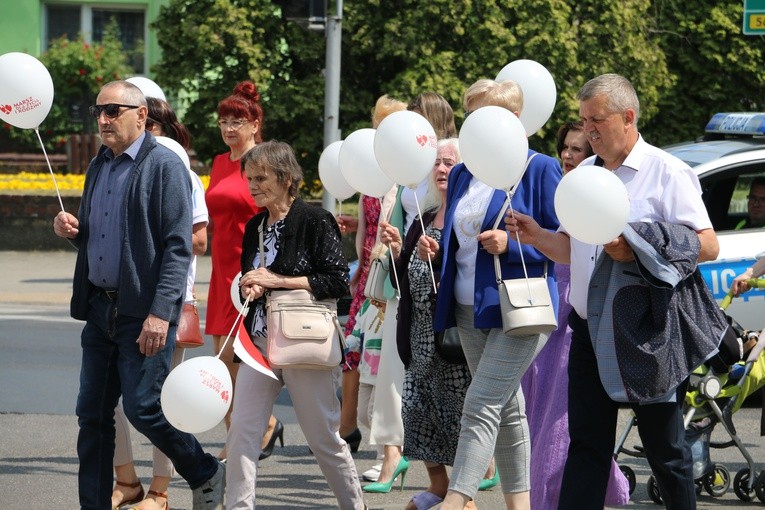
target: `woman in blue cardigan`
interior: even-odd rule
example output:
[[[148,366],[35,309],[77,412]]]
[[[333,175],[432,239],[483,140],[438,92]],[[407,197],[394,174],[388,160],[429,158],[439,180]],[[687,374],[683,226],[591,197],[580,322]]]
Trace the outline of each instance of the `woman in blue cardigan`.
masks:
[[[447,206],[441,243],[423,235],[417,249],[421,258],[441,257],[441,278],[437,299],[434,329],[440,331],[456,326],[473,379],[466,396],[461,422],[461,430],[449,489],[441,510],[461,510],[473,500],[494,454],[507,509],[529,509],[530,442],[520,379],[547,339],[546,334],[510,338],[503,333],[493,256],[499,255],[503,279],[522,278],[524,274],[518,244],[502,230],[492,229],[497,217],[505,214],[505,192],[491,188],[474,177],[464,164],[459,164],[449,175]],[[529,151],[530,162],[512,198],[512,208],[535,218],[543,227],[554,231],[559,227],[553,204],[554,193],[562,173],[556,159]],[[466,113],[490,105],[503,107],[519,115],[523,105],[522,91],[514,81],[479,80],[466,91],[463,102]],[[552,262],[531,246],[521,245],[529,277],[538,277],[546,272],[551,295],[557,302],[557,291]]]

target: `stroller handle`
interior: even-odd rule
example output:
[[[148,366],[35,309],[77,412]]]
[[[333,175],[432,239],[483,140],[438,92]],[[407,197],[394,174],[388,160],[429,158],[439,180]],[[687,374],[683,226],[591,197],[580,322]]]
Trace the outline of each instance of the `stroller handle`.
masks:
[[[751,278],[744,281],[750,286],[748,287],[755,288],[765,288],[765,278]],[[720,307],[722,310],[726,310],[731,303],[734,296],[731,288],[721,302]]]

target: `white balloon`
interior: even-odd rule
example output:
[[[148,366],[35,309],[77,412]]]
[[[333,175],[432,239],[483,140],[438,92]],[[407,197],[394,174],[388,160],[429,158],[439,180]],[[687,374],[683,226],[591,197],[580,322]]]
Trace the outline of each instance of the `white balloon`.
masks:
[[[227,368],[221,360],[212,356],[202,356],[192,358],[182,363],[172,370],[166,379],[161,391],[161,404],[163,412],[169,423],[179,430],[190,433],[199,433],[212,429],[223,419],[231,404],[233,385]]]
[[[519,84],[523,92],[523,108],[521,112],[520,119],[526,130],[527,135],[530,136],[537,132],[549,119],[555,106],[557,93],[555,82],[547,69],[536,61],[523,59],[511,62],[502,69],[496,77],[496,81],[502,81],[511,80]]]
[[[397,184],[412,187],[416,186],[428,176],[433,169],[433,165],[437,156],[437,139],[434,129],[425,117],[415,112],[405,110],[392,113],[384,118],[377,128],[374,138],[374,154],[383,172]]]
[[[573,169],[564,176],[557,187],[554,198],[554,207],[560,223],[569,235],[578,240],[588,244],[601,245],[612,241],[624,231],[629,217],[630,205],[628,193],[622,181],[610,171],[602,167],[586,165]]]
[[[36,129],[46,118],[51,108],[54,95],[54,89],[52,79],[48,70],[39,60],[27,54],[18,52],[13,52],[0,55],[0,119],[16,127],[27,129]]]
[[[127,81],[140,88],[146,98],[151,97],[167,101],[164,93],[160,87],[152,80],[148,78],[140,76],[129,77]]]
[[[191,170],[191,166],[189,157],[187,153],[183,147],[176,141],[168,137],[162,136],[156,136],[155,138],[158,143],[168,148],[178,155],[181,160],[184,164],[187,170]]]
[[[323,186],[328,192],[338,200],[342,201],[352,196],[357,191],[350,186],[341,173],[339,163],[339,154],[343,141],[335,141],[330,144],[323,150],[318,163],[319,176]]]
[[[241,271],[235,275],[230,288],[230,294],[231,300],[234,306],[238,312],[241,312],[243,305],[240,298],[240,292],[239,281],[242,275]]]
[[[348,184],[355,190],[365,195],[379,198],[386,194],[392,187],[394,183],[381,169],[375,157],[374,144],[375,130],[370,128],[364,128],[353,132],[344,140],[340,148],[338,160],[341,172]]]
[[[459,146],[464,163],[475,177],[491,187],[499,189],[509,190],[521,180],[528,154],[528,141],[522,124],[516,115],[504,108],[496,106],[487,106],[475,110],[465,119],[459,134]]]

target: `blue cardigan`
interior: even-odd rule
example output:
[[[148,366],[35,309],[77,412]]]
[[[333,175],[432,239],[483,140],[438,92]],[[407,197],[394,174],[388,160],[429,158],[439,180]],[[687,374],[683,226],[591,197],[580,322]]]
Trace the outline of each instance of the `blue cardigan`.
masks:
[[[186,278],[192,255],[191,246],[192,219],[191,184],[186,168],[174,152],[157,143],[152,135],[147,132],[130,174],[124,199],[125,219],[120,266],[118,306],[120,314],[137,318],[146,318],[150,313],[175,325],[179,316],[185,294]],[[73,282],[73,296],[71,302],[71,314],[74,319],[87,320],[89,306],[88,301],[93,287],[88,278],[87,247],[89,232],[88,220],[95,183],[103,166],[106,147],[102,146],[87,171],[79,213],[79,234],[71,241],[78,249]]]
[[[440,253],[443,258],[440,283],[437,299],[434,326],[436,332],[455,326],[455,308],[454,287],[457,271],[455,256],[458,246],[458,241],[453,231],[455,208],[468,188],[474,176],[463,163],[453,168],[449,175],[445,217]],[[554,192],[562,176],[561,165],[553,158],[538,153],[530,163],[519,184],[511,202],[513,209],[534,218],[544,229],[557,230],[559,223],[554,208]],[[474,310],[474,327],[484,329],[502,327],[493,256],[479,246],[476,259]],[[545,261],[547,261],[548,286],[557,312],[557,283],[555,279],[553,263],[533,247],[522,245],[524,259],[529,277],[538,277],[543,274]],[[508,237],[508,252],[499,256],[503,279],[524,277],[517,241]],[[495,190],[489,202],[481,228],[482,232],[491,229],[499,214],[504,214],[506,210],[502,208],[507,197],[503,190]],[[504,222],[500,221],[498,228],[504,229]]]

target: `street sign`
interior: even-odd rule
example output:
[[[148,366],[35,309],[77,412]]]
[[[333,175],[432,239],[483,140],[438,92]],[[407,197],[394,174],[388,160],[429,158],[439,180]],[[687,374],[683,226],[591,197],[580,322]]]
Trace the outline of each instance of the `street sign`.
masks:
[[[748,35],[765,35],[765,0],[745,0],[744,6],[743,27],[743,34]]]

